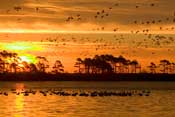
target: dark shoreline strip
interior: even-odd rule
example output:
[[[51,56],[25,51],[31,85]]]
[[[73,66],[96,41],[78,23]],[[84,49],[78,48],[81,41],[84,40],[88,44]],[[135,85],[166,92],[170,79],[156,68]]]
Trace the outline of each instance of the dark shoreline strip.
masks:
[[[57,74],[41,73],[15,73],[17,74],[11,73],[5,74],[0,74],[0,81],[175,81],[175,74],[154,74],[146,73],[128,74],[86,74],[68,73]]]

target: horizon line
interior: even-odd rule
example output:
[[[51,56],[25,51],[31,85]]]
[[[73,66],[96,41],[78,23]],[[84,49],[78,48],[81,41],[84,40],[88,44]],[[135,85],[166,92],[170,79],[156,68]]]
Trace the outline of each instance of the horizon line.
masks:
[[[26,29],[6,29],[4,30],[0,30],[0,34],[4,33],[17,34],[43,34],[41,33],[50,34],[61,33],[66,34],[70,33],[75,34],[133,34],[129,31],[115,31],[117,32],[111,31],[90,31],[86,30],[88,31],[84,30],[83,31],[75,30],[77,31],[69,30],[71,31],[65,30],[32,30],[28,29],[30,30]],[[171,32],[162,31],[164,32],[156,31],[151,31],[153,32],[149,34],[175,34],[175,33]],[[145,34],[143,33],[138,33],[137,35],[141,34]]]

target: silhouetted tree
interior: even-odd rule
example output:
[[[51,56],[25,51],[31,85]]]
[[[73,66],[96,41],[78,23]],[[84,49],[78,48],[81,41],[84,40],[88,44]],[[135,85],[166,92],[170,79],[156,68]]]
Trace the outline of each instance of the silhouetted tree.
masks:
[[[13,53],[8,52],[4,50],[0,52],[0,57],[3,62],[1,62],[2,70],[3,74],[5,72],[11,71],[8,69],[10,69],[9,62],[11,62],[11,60],[10,60],[12,57]]]
[[[141,67],[138,62],[137,60],[134,60],[130,62],[131,69],[131,73],[137,73],[137,69],[139,69],[139,74],[141,71]]]
[[[75,65],[73,66],[77,68],[78,68],[78,73],[81,73],[82,71],[81,65],[83,64],[83,60],[81,58],[77,58],[76,61]]]
[[[116,60],[117,58],[110,54],[106,54],[108,55],[105,55],[105,60],[110,64],[112,68],[112,72],[115,72],[116,70],[116,63],[117,61]]]
[[[37,65],[39,73],[40,72],[46,72],[46,69],[49,68],[49,64],[48,60],[44,57],[40,56],[38,56],[36,57],[38,61],[36,65]]]
[[[10,64],[10,68],[11,70],[9,71],[16,73],[17,71],[17,67],[18,65],[17,64],[13,62],[13,63]]]
[[[96,55],[95,54],[94,58],[90,59],[92,58],[85,58],[83,62],[85,66],[85,69],[86,73],[105,73],[112,72],[112,68],[109,62],[108,61],[110,60],[107,60],[106,55],[100,55],[102,56]]]
[[[85,72],[89,74],[90,72],[91,67],[92,69],[93,63],[93,62],[91,58],[85,58],[83,62],[85,67]]]
[[[59,73],[64,72],[64,67],[61,62],[60,60],[56,60],[53,67],[52,67],[53,69],[53,73]]]
[[[149,66],[148,67],[151,73],[156,73],[156,71],[157,67],[155,63],[151,62]]]
[[[4,71],[4,67],[5,63],[0,57],[0,73],[3,73]]]
[[[22,64],[21,68],[23,72],[30,72],[29,65],[26,61],[22,61],[21,66]]]
[[[13,73],[14,71],[16,74],[17,70],[21,69],[20,68],[19,65],[20,59],[17,55],[14,54],[11,58],[12,62],[10,65],[10,67]]]
[[[36,73],[38,71],[36,65],[34,63],[30,63],[29,66],[29,71],[32,73]]]
[[[129,66],[131,61],[130,60],[126,60],[123,64],[124,70],[125,73],[129,73],[130,69]]]
[[[171,64],[171,73],[175,73],[175,63],[173,61]]]
[[[20,59],[17,54],[18,53],[14,53],[8,52],[4,50],[5,51],[0,52],[0,56],[3,62],[4,60],[3,64],[2,62],[3,66],[2,64],[3,68],[3,72],[11,72],[9,71],[14,72],[16,73],[17,71],[17,67],[20,60]]]
[[[116,71],[114,72],[119,73],[124,73],[124,64],[125,64],[127,60],[122,56],[120,55],[118,58],[117,56],[115,60],[116,66]]]
[[[160,60],[160,64],[159,64],[161,68],[162,66],[162,69],[160,71],[163,73],[168,73],[169,72],[169,68],[170,62],[168,60],[164,59],[165,60]]]

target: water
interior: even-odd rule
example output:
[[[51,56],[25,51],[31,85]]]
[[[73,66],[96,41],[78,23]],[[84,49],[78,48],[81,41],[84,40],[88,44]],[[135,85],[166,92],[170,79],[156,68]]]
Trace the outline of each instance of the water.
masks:
[[[157,116],[166,117],[171,117],[175,115],[175,87],[174,82],[65,82],[60,82],[0,82],[0,90],[4,92],[5,91],[9,93],[9,96],[0,95],[0,117],[36,117],[36,116],[40,117],[44,117],[71,116],[69,117],[76,116],[85,116],[96,117],[101,116],[106,117],[104,116],[135,117],[146,117],[150,116],[153,117]],[[145,89],[149,89],[151,92],[150,96],[134,96],[128,97],[130,96],[123,97],[119,96],[93,97],[82,97],[78,96],[74,97],[70,96],[66,96],[50,95],[44,96],[38,91],[42,90],[49,90],[51,89],[55,89],[67,91],[96,91],[103,90],[107,91],[126,90],[137,90],[139,91]],[[29,96],[19,95],[13,94],[10,90],[14,88],[19,91],[23,89],[31,89],[39,92],[34,95],[30,94]]]

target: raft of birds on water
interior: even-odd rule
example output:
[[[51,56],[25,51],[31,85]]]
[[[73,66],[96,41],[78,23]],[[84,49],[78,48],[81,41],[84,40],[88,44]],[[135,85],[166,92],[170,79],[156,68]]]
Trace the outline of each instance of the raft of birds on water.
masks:
[[[72,91],[56,90],[31,90],[33,89],[18,91],[15,89],[11,89],[11,91],[0,91],[0,96],[8,96],[13,94],[14,95],[21,95],[25,96],[36,95],[37,93],[43,96],[55,95],[60,96],[71,96],[92,97],[98,97],[115,96],[119,96],[123,97],[130,96],[150,96],[151,92],[150,90],[123,90],[107,91],[108,90],[104,91],[82,91],[84,90],[78,91]]]

